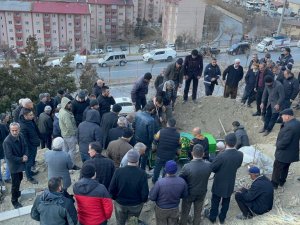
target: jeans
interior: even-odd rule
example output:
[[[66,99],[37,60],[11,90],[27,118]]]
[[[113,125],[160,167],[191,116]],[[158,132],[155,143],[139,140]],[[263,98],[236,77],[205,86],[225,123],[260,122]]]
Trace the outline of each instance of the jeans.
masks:
[[[76,136],[71,136],[69,137],[63,137],[64,141],[64,145],[63,150],[67,152],[70,156],[73,163],[74,165],[75,163],[75,157],[76,147],[77,139],[76,141]]]
[[[193,225],[200,225],[201,221],[201,215],[202,209],[206,194],[198,196],[188,196],[188,197],[183,199],[182,202],[182,206],[180,223],[178,224],[183,225],[187,225],[188,223],[188,218],[189,214],[192,204],[194,204],[194,212]]]
[[[13,205],[18,202],[18,198],[21,196],[21,192],[19,191],[21,182],[23,178],[23,172],[20,172],[16,173],[12,173],[11,176],[12,180],[11,193],[12,194],[11,201]]]
[[[41,147],[42,149],[46,147],[49,149],[52,149],[52,138],[51,134],[41,134],[42,138],[41,139]]]
[[[136,99],[135,110],[138,111],[144,108],[147,102],[146,101],[146,96],[142,96],[144,97],[137,97]]]
[[[119,204],[115,201],[114,203],[115,213],[117,225],[125,225],[127,220],[131,217],[135,217],[139,218],[141,212],[143,207],[143,203],[133,206],[124,206]]]
[[[206,96],[211,96],[213,93],[215,87],[215,83],[211,83],[213,84],[205,84],[205,92]]]
[[[80,152],[81,157],[83,164],[86,160],[90,159],[90,158],[89,154],[84,152]]]
[[[168,160],[163,160],[158,157],[156,157],[155,165],[154,170],[153,179],[152,177],[152,182],[154,183],[158,180],[162,167],[163,169],[165,165]],[[165,172],[163,172],[163,177],[165,174]]]
[[[7,163],[5,159],[4,160],[6,163],[6,168],[4,180],[9,180],[10,178],[10,171]],[[1,168],[2,166],[1,165],[1,161],[2,161],[0,158],[0,181],[2,181],[3,180]]]
[[[238,191],[235,195],[235,199],[240,209],[244,216],[248,218],[253,216],[252,212],[249,207],[245,204],[245,200],[243,198],[241,193],[239,192]]]
[[[176,208],[169,209],[165,209],[159,208],[156,204],[155,208],[156,224],[157,225],[175,225],[178,223],[179,215],[179,211],[178,207]]]
[[[32,174],[31,167],[34,166],[35,162],[35,160],[37,153],[37,147],[35,146],[28,146],[28,160],[25,164],[25,171],[27,179],[31,179],[32,178]]]
[[[284,163],[279,161],[275,159],[273,166],[272,180],[273,186],[278,187],[278,185],[283,186],[286,181],[286,177],[287,178],[290,165],[290,163]]]
[[[209,218],[212,221],[216,221],[217,216],[219,216],[220,223],[225,221],[227,212],[229,208],[230,201],[230,197],[228,198],[223,198],[218,196],[214,194],[212,194],[211,204],[211,208]],[[219,205],[221,200],[223,201],[221,203],[222,207],[220,213],[219,212]]]
[[[273,128],[278,118],[279,114],[279,112],[274,113],[272,112],[272,108],[270,104],[266,110],[266,112],[264,124],[264,129],[270,132]]]
[[[184,94],[185,95],[183,97],[186,102],[188,98],[188,94],[191,82],[193,81],[192,96],[192,100],[195,100],[197,96],[198,80],[199,82],[198,78],[194,77],[188,77],[188,78],[185,83]]]

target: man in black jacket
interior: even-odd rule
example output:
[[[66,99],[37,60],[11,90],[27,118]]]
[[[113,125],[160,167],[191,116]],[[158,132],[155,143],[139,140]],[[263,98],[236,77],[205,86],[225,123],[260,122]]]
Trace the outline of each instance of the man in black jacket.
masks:
[[[300,129],[300,123],[294,116],[293,109],[284,109],[280,114],[282,118],[283,122],[277,138],[276,144],[275,159],[273,168],[272,181],[274,187],[276,190],[279,186],[283,186],[286,181],[288,175],[289,167],[291,163],[299,161],[299,151]]]
[[[284,71],[284,73],[283,86],[285,94],[285,98],[283,103],[282,110],[285,109],[290,108],[291,105],[297,96],[299,92],[299,83],[298,79],[295,78],[293,73],[289,70],[288,69]]]
[[[237,216],[236,218],[241,219],[246,219],[251,218],[255,215],[261,215],[271,210],[273,206],[274,190],[271,181],[265,176],[260,174],[259,168],[255,166],[249,168],[249,173],[250,177],[253,181],[249,189],[243,188],[236,192],[235,199],[239,207],[243,214]]]
[[[40,195],[36,199],[31,210],[31,218],[37,221],[40,221],[41,224],[66,224],[70,225],[72,224],[77,225],[77,213],[76,209],[74,205],[74,200],[70,198],[65,197],[62,185],[62,177],[52,177],[48,182],[48,190],[46,190]]]
[[[225,84],[224,93],[224,98],[232,97],[230,98],[232,99],[236,99],[237,95],[239,81],[242,80],[243,76],[243,68],[240,64],[240,60],[239,59],[235,59],[234,64],[231,65],[227,67],[224,71],[222,77],[224,82],[226,80]]]
[[[221,72],[220,68],[217,63],[217,59],[216,58],[212,58],[211,63],[207,65],[204,71],[204,78],[205,92],[206,96],[209,96],[213,94],[214,89],[215,85],[218,85],[218,80],[221,76]]]
[[[25,172],[26,172],[27,181],[31,182],[33,184],[37,184],[38,182],[32,176],[37,175],[38,171],[34,172],[30,169],[35,165],[35,160],[37,152],[37,148],[40,144],[40,134],[37,126],[35,122],[34,121],[34,114],[32,110],[24,108],[23,113],[24,114],[20,116],[20,121],[21,133],[23,134],[26,144],[28,148],[28,160],[26,163],[26,168]]]
[[[139,217],[143,207],[144,203],[147,202],[148,198],[149,191],[146,172],[138,167],[138,163],[140,156],[138,152],[134,150],[129,150],[127,154],[128,164],[127,166],[120,168],[116,170],[112,179],[109,189],[110,194],[115,201],[114,205],[115,207],[115,214],[117,222],[117,225],[125,225],[128,218],[131,216]]]
[[[190,56],[186,56],[183,67],[184,79],[186,80],[185,83],[184,94],[183,98],[185,103],[188,99],[188,94],[191,82],[193,82],[192,96],[192,100],[195,102],[196,101],[198,85],[198,82],[202,74],[203,68],[203,59],[202,55],[198,53],[197,49],[193,49]]]
[[[212,223],[216,222],[217,215],[221,224],[225,222],[227,212],[229,208],[230,198],[234,190],[234,186],[236,177],[237,169],[241,166],[243,159],[243,153],[236,150],[235,146],[237,141],[234,133],[230,133],[225,137],[226,147],[225,151],[218,154],[214,160],[211,165],[212,170],[215,174],[212,188],[212,192],[211,207],[210,212],[207,208],[205,211],[205,215]],[[222,208],[219,214],[219,204],[222,199]]]
[[[238,121],[234,121],[232,124],[233,128],[234,131],[237,139],[236,149],[240,149],[242,147],[246,146],[250,146],[249,139],[246,131],[243,125],[241,125]]]
[[[135,110],[138,111],[144,108],[146,104],[146,96],[148,93],[148,88],[150,81],[152,78],[152,77],[151,73],[147,72],[146,74],[138,79],[133,86],[132,90],[131,91],[131,97],[132,101],[135,106]]]
[[[96,98],[102,94],[102,87],[105,86],[105,83],[103,78],[100,78],[100,80],[99,78],[93,86],[93,88],[92,92],[96,97]]]
[[[81,90],[75,98],[76,99],[73,99],[71,103],[72,103],[72,111],[75,118],[77,128],[82,121],[83,115],[84,110],[89,106],[90,101],[86,95],[86,92],[83,90]]]
[[[15,208],[19,208],[23,206],[18,202],[18,198],[21,196],[21,192],[19,191],[21,182],[23,178],[23,172],[25,169],[25,164],[28,160],[28,149],[25,140],[23,136],[20,132],[20,125],[14,122],[10,124],[10,133],[5,139],[3,143],[4,154],[8,164],[11,174],[12,181],[11,192],[12,196],[11,201],[14,207]]]
[[[101,90],[102,90],[102,94],[97,97],[97,99],[99,103],[99,109],[101,119],[102,117],[105,113],[110,112],[111,108],[112,105],[116,104],[116,103],[113,97],[111,96],[110,91],[108,86],[103,86]]]
[[[41,136],[41,148],[45,148],[46,147],[49,149],[53,148],[52,147],[52,139],[53,125],[53,121],[51,117],[51,113],[52,109],[51,106],[46,106],[43,113],[41,113],[38,119],[38,126]]]

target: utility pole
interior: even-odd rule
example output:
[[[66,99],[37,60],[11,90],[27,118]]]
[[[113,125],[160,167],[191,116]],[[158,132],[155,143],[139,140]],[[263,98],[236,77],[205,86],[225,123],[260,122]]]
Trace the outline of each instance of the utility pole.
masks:
[[[282,23],[284,18],[285,10],[287,4],[287,0],[285,0],[283,6],[282,13],[280,19],[280,20],[277,31],[276,35],[278,36],[280,33],[282,27]]]

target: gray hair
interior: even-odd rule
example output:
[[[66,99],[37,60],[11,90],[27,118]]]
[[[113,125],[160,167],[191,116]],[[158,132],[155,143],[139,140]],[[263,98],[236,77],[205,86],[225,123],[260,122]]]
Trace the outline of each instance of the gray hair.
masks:
[[[173,80],[168,80],[168,82],[167,80],[165,84],[166,86],[167,87],[171,87],[173,89],[175,86],[175,84]]]
[[[139,142],[135,144],[133,149],[137,151],[139,151],[143,149],[146,149],[147,148],[146,145],[141,142]]]
[[[20,98],[22,99],[19,99],[18,103],[20,104],[18,105],[22,105],[23,99],[24,101],[24,98]]]
[[[20,124],[16,122],[11,122],[13,123],[10,123],[9,127],[11,130],[11,127],[16,126],[20,129]]]
[[[39,96],[40,101],[41,100],[45,97],[46,97],[45,93],[40,93]]]
[[[129,122],[133,122],[135,118],[135,113],[134,112],[129,114],[126,116],[127,121]]]
[[[29,103],[32,103],[31,99],[27,98],[24,98],[22,101],[22,106],[25,107],[27,107],[25,106]]]
[[[128,126],[128,122],[126,118],[122,116],[120,118],[119,116],[117,123],[119,127],[127,127]]]

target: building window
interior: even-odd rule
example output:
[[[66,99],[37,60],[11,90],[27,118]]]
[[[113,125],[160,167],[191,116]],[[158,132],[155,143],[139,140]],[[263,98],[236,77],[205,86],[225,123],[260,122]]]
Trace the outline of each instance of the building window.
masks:
[[[55,18],[57,16],[54,14],[52,14],[52,17]]]
[[[53,30],[53,33],[56,33],[56,30]]]
[[[69,41],[72,42],[74,40],[71,38],[69,38]]]
[[[20,37],[18,37],[17,40],[22,40],[22,38]]]
[[[109,17],[108,19],[107,17],[106,22],[109,23],[110,21]]]
[[[38,21],[37,20],[36,25],[39,25],[41,23]]]
[[[51,31],[48,29],[46,29],[45,32],[48,33]]]
[[[64,28],[62,25],[61,29],[63,30]]]
[[[120,17],[121,16],[125,15],[123,13],[119,13]]]
[[[25,17],[28,17],[28,13],[25,13]]]
[[[69,31],[69,34],[72,34],[72,31]]]
[[[72,23],[68,23],[69,26],[72,26]]]
[[[62,18],[61,21],[62,22],[65,20]]]
[[[9,32],[13,32],[13,29],[9,29]]]
[[[15,37],[10,37],[10,41],[11,39],[13,42],[14,38]]]
[[[111,9],[117,9],[117,5],[113,5],[112,4]]]
[[[26,33],[29,33],[29,29],[26,29]]]
[[[38,38],[38,41],[41,41],[41,38]]]
[[[49,17],[49,14],[45,14],[45,17]]]
[[[62,33],[61,37],[63,38],[64,36]]]
[[[56,25],[56,22],[51,23],[54,25]]]
[[[8,21],[9,24],[12,24],[12,21]]]
[[[36,13],[36,17],[39,17],[39,13]]]
[[[72,16],[70,15],[68,15],[68,18],[72,18]]]
[[[37,33],[41,33],[41,30],[37,30]]]
[[[11,13],[8,13],[8,16],[11,16]]]
[[[102,18],[99,18],[99,22],[102,22]]]

